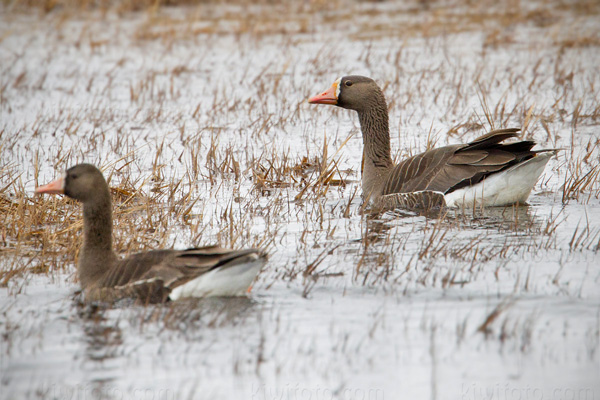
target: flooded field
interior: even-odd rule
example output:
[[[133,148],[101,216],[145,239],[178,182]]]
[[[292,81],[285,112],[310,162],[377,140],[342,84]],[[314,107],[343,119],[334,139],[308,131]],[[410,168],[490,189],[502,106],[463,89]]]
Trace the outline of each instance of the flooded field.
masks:
[[[537,2],[383,2],[319,1],[253,5],[243,3],[100,9],[60,6],[50,10],[0,5],[0,337],[0,399],[600,399],[600,6],[594,2]],[[356,115],[347,110],[308,104],[306,100],[348,73],[373,77],[383,89],[389,105],[393,155],[397,160],[435,146],[470,141],[491,128],[522,127],[523,138],[535,139],[538,148],[563,148],[549,164],[529,199],[530,206],[446,211],[434,216],[404,211],[373,215],[361,205],[360,167],[363,144]],[[160,247],[182,248],[217,243],[224,246],[265,248],[270,258],[248,298],[189,300],[145,307],[125,301],[110,306],[82,304],[75,269],[82,228],[80,205],[67,199],[34,197],[33,190],[81,161],[101,166],[113,192],[116,248],[120,255]]]

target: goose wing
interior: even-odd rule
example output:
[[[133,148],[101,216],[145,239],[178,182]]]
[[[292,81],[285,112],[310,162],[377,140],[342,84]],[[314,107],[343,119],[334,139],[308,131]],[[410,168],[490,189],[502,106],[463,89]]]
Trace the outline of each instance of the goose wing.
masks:
[[[535,151],[531,150],[535,143],[531,141],[520,141],[502,145],[503,140],[517,136],[519,129],[514,128],[491,131],[467,144],[446,146],[427,151],[407,159],[395,166],[390,173],[384,186],[383,195],[395,193],[405,193],[421,191],[434,191],[444,193],[448,193],[463,187],[473,185],[479,182],[489,175],[497,172],[535,156]]]

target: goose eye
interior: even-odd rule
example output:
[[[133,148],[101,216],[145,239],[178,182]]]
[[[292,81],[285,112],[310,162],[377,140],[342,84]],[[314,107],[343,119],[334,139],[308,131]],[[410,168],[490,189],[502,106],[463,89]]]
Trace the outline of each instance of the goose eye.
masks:
[[[345,84],[345,86],[349,87],[353,85],[353,82],[351,81],[346,81]]]

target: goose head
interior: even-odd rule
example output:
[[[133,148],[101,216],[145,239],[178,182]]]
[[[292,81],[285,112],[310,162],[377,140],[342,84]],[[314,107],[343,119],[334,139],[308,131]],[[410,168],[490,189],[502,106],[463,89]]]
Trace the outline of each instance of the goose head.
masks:
[[[328,104],[361,112],[366,111],[375,106],[385,105],[385,100],[381,91],[375,81],[367,77],[356,75],[340,77],[324,92],[309,99],[309,103],[314,104]]]
[[[99,189],[106,185],[106,184],[101,172],[94,166],[90,164],[78,164],[68,169],[63,177],[45,185],[39,187],[35,189],[35,194],[63,194],[69,197],[84,203],[95,199],[98,194]]]

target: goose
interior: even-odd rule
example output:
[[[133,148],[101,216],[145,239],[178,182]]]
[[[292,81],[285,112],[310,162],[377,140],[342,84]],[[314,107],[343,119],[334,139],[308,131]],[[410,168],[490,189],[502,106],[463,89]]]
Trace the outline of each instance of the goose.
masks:
[[[325,92],[308,99],[310,104],[328,104],[356,111],[360,120],[363,142],[362,180],[363,199],[377,208],[387,209],[402,208],[461,207],[474,205],[493,206],[503,206],[525,203],[548,161],[558,150],[554,149],[532,150],[535,142],[529,140],[503,143],[506,139],[517,137],[520,129],[514,128],[494,130],[466,144],[450,145],[429,150],[406,159],[395,165],[390,157],[390,138],[387,105],[382,91],[372,78],[355,75],[338,78]]]
[[[244,295],[267,260],[266,256],[257,249],[232,250],[213,246],[176,250],[172,249],[148,251],[135,254],[123,259],[118,258],[112,247],[112,208],[109,187],[100,170],[91,164],[78,164],[68,169],[64,177],[35,189],[35,194],[62,194],[83,203],[84,236],[77,267],[78,276],[86,302],[110,302],[129,297],[135,298],[145,303],[156,303],[188,297],[231,296]]]

